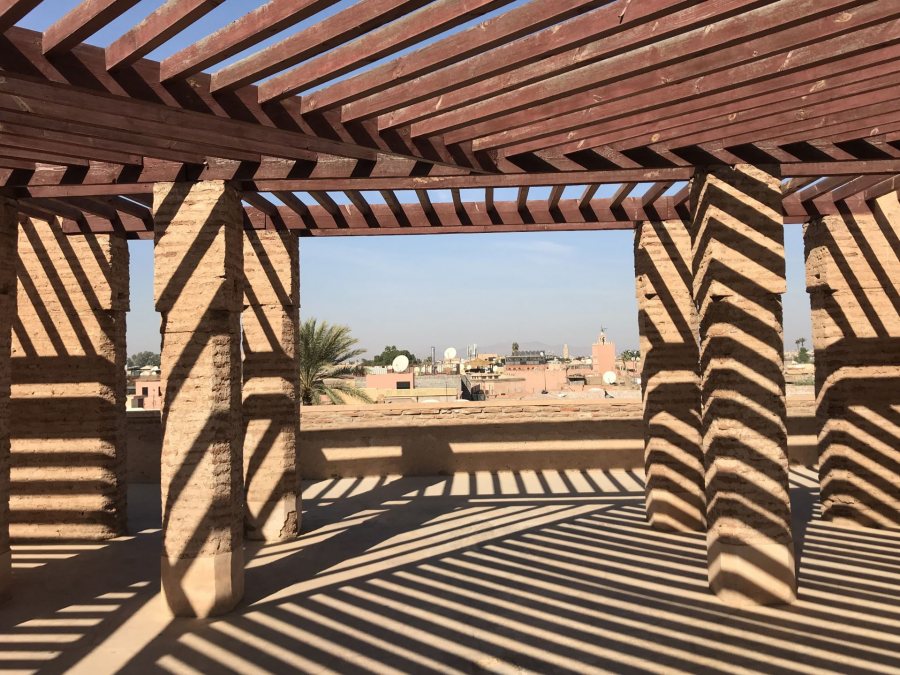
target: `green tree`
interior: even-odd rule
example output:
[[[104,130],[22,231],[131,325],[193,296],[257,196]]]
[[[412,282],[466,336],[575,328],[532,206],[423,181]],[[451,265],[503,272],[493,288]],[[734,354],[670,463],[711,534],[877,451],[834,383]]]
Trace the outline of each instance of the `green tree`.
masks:
[[[800,347],[797,354],[795,361],[800,364],[806,364],[810,363],[811,359],[808,350],[804,347]]]
[[[514,354],[518,352],[519,350],[519,343],[517,342],[513,342],[512,345],[512,353]]]
[[[418,360],[410,351],[405,349],[401,350],[395,345],[385,346],[383,351],[373,359],[372,364],[376,366],[382,366],[386,367],[391,365],[396,357],[402,355],[406,356],[411,364],[417,364]]]
[[[142,351],[128,357],[127,362],[128,367],[139,368],[146,366],[160,366],[160,354],[149,351]]]
[[[308,319],[301,324],[299,337],[300,391],[301,402],[305,405],[318,405],[323,395],[336,405],[345,403],[344,395],[371,403],[371,398],[350,379],[355,367],[347,362],[365,352],[357,348],[358,340],[352,337],[348,326],[332,325],[324,321],[319,324],[316,319]]]

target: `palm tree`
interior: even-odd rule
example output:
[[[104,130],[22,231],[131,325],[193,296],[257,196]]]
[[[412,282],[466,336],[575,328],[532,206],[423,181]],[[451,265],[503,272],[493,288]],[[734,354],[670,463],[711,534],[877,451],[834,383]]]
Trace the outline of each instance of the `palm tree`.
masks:
[[[362,354],[365,350],[354,348],[358,341],[352,337],[348,327],[339,325],[331,325],[324,321],[318,324],[316,319],[308,319],[301,324],[299,337],[300,389],[301,402],[305,405],[317,405],[324,395],[334,404],[344,404],[343,394],[369,403],[374,402],[363,390],[355,386],[352,379],[336,380],[353,374],[354,368],[348,361]]]

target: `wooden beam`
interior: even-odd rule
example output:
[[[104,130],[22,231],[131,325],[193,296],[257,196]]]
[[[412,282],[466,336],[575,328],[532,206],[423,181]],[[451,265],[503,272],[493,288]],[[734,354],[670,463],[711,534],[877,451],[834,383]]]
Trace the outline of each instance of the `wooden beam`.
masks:
[[[890,175],[875,176],[863,176],[853,179],[831,191],[831,198],[835,201],[845,200],[850,197],[863,193],[877,185],[892,178]]]
[[[797,194],[797,199],[802,203],[809,202],[831,191],[835,188],[840,186],[853,180],[851,176],[834,176],[824,178],[811,186],[801,191]]]
[[[130,65],[158,47],[221,4],[225,0],[168,0],[106,48],[106,66],[108,70]]]
[[[444,133],[446,142],[456,143],[596,106],[600,96],[609,101],[635,96],[662,85],[691,79],[705,89],[705,75],[726,81],[732,74],[721,65],[725,62],[732,69],[778,55],[754,71],[754,78],[771,78],[784,70],[800,67],[790,46],[797,47],[874,24],[882,41],[895,41],[897,27],[884,19],[897,13],[885,4],[873,3],[842,13],[838,22],[828,13],[846,9],[853,3],[848,0],[781,0],[709,25],[708,31],[701,27],[651,45],[620,54],[563,75],[535,82],[510,92],[424,120],[410,127],[414,136]],[[862,44],[856,43],[854,51],[877,48],[880,42]],[[648,70],[648,60],[656,66]]]
[[[556,207],[561,199],[566,186],[562,185],[552,186],[548,201],[548,206],[551,210]]]
[[[305,96],[303,100],[303,112],[331,108],[372,94],[481,52],[492,47],[575,16],[587,5],[594,4],[589,0],[556,0],[549,2],[542,0],[532,0],[524,5],[512,9],[458,33],[389,62]],[[271,100],[272,91],[264,90],[262,100]]]
[[[0,33],[4,32],[10,27],[14,25],[40,4],[41,0],[0,0]]]
[[[428,3],[430,0],[370,0],[364,3],[357,3],[312,25],[213,73],[211,83],[211,91],[231,90],[258,81],[296,64],[310,59],[335,48],[350,40],[398,19]],[[391,24],[390,33],[397,29]],[[260,96],[265,100],[265,93]]]
[[[611,200],[612,207],[618,207],[631,192],[637,187],[637,183],[633,182],[625,182],[616,191]]]
[[[897,68],[900,48],[897,44],[836,59],[840,53],[857,47],[851,35],[843,35],[792,52],[792,63],[800,62],[804,67],[781,71],[773,78],[755,76],[760,70],[783,59],[783,55],[778,55],[692,80],[652,87],[628,97],[618,98],[571,113],[512,128],[476,139],[472,146],[479,150],[498,149],[508,156],[552,147],[561,152],[574,152],[593,145],[633,138],[648,131],[648,124],[653,130],[666,129],[721,114],[728,115],[763,106],[787,106],[789,99],[803,97],[851,82],[862,81]]]
[[[163,82],[193,75],[242,51],[334,4],[335,0],[271,0],[212,34],[163,60],[160,65],[160,77]]]
[[[579,209],[585,209],[590,207],[590,204],[600,187],[598,184],[592,184],[587,186],[579,201]]]
[[[321,114],[309,122],[300,115],[298,100],[292,100],[260,106],[255,87],[245,87],[225,96],[214,96],[209,90],[209,76],[196,75],[186,83],[160,83],[159,64],[142,59],[123,72],[109,73],[106,69],[104,50],[83,44],[49,61],[40,51],[40,34],[14,26],[4,36],[8,41],[0,52],[0,66],[4,78],[24,78],[31,85],[48,86],[32,80],[38,70],[50,81],[61,86],[49,93],[83,98],[66,103],[98,114],[114,112],[125,118],[140,117],[136,111],[158,115],[176,115],[165,124],[179,131],[170,133],[141,131],[152,136],[170,137],[186,130],[198,135],[218,129],[218,138],[237,149],[261,142],[275,152],[259,147],[257,155],[278,155],[277,147],[288,148],[309,142],[313,144],[306,159],[315,160],[314,152],[370,161],[387,154],[411,160],[482,172],[497,170],[486,152],[477,156],[465,147],[448,148],[441,142],[415,143],[401,134],[380,135],[372,122],[345,127],[335,114]],[[74,115],[57,115],[56,119],[77,119],[85,114],[84,110]],[[222,123],[241,127],[223,128]],[[121,122],[108,128],[121,128]],[[57,99],[50,97],[47,102],[54,103]],[[185,114],[194,116],[192,122]]]
[[[425,74],[412,81],[399,83],[382,92],[345,105],[342,112],[346,120],[379,115],[379,129],[407,125],[426,117],[509,91],[552,74],[562,74],[618,52],[675,34],[696,22],[698,16],[707,16],[709,12],[698,3],[681,0],[654,0],[632,3],[627,0],[617,0],[560,23],[475,55],[434,72]]]
[[[79,4],[46,30],[43,35],[42,44],[42,50],[45,55],[55,55],[69,51],[76,45],[95,33],[108,23],[137,4],[140,0],[82,0]]]
[[[277,198],[285,204],[285,206],[291,210],[302,218],[308,218],[310,214],[309,207],[292,192],[282,191],[277,191],[272,193]]]
[[[872,200],[888,194],[895,191],[900,191],[900,175],[894,175],[894,176],[875,185],[866,190],[864,194],[864,199],[868,200]]]
[[[637,169],[496,175],[406,176],[357,178],[344,175],[309,178],[246,179],[238,175],[228,178],[242,189],[264,192],[289,191],[338,191],[347,189],[366,190],[407,190],[530,187],[564,185],[595,185],[629,182],[686,181],[694,174],[694,167],[689,167]],[[149,194],[154,182],[161,180],[184,180],[177,174],[150,174],[146,182],[135,181],[131,178],[117,182],[109,179],[116,176],[104,170],[94,171],[93,166],[79,184],[60,184],[63,171],[46,169],[37,172],[41,179],[39,183],[5,185],[20,196],[89,196],[115,194]],[[874,160],[803,162],[780,165],[781,174],[787,178],[798,177],[844,176],[848,180],[861,175],[900,173],[900,158]],[[199,173],[195,180],[224,179],[221,173]],[[0,185],[8,179],[0,178]]]
[[[817,177],[807,177],[797,178],[795,177],[790,179],[782,188],[782,196],[787,197],[791,195],[816,181]]]
[[[666,192],[674,183],[670,181],[662,181],[652,185],[641,198],[641,204],[645,207],[650,206]]]

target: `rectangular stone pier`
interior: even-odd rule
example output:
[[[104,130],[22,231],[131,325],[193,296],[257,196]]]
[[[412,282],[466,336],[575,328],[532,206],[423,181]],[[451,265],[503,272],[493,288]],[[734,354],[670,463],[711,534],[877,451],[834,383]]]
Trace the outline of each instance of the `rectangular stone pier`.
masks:
[[[243,239],[241,204],[238,194],[221,182],[204,182],[193,184],[156,184],[154,190],[155,246],[155,299],[161,318],[162,346],[161,367],[167,378],[162,414],[163,438],[161,479],[163,516],[162,589],[170,608],[176,615],[204,617],[228,612],[243,596],[243,492],[242,488],[240,322],[243,297],[242,249]]]
[[[727,604],[769,604],[794,601],[796,585],[789,496],[781,294],[786,291],[780,178],[773,169],[742,165],[712,168],[694,177],[691,196],[693,250],[694,296],[699,310],[703,445],[706,465],[709,577],[712,590]]]
[[[9,588],[11,568],[9,533],[10,442],[10,368],[11,330],[16,310],[16,252],[18,232],[16,203],[0,196],[0,599],[7,594]]]
[[[701,447],[699,365],[697,313],[693,300],[690,233],[686,224],[679,220],[660,222],[639,222],[635,231],[635,269],[639,317],[640,349],[643,360],[642,383],[648,518],[655,528],[673,531],[704,531],[706,526],[704,465]]]
[[[814,220],[805,229],[807,280],[813,315],[813,345],[815,354],[820,461],[821,496],[825,517],[844,526],[859,526],[900,528],[900,283],[900,204],[895,192],[870,203],[871,215],[842,214]]]
[[[126,504],[125,468],[126,318],[129,301],[128,243],[120,235],[87,233],[74,238],[63,233],[59,222],[23,218],[19,227],[17,272],[18,282],[17,318],[12,333],[11,458],[11,534],[13,538],[108,539],[125,532]]]
[[[243,343],[244,484],[246,497],[246,533],[248,538],[275,541],[296,537],[299,531],[300,505],[300,484],[297,463],[297,446],[300,424],[297,351],[299,296],[298,238],[290,232],[250,230],[246,232],[244,249],[245,297],[242,319]]]

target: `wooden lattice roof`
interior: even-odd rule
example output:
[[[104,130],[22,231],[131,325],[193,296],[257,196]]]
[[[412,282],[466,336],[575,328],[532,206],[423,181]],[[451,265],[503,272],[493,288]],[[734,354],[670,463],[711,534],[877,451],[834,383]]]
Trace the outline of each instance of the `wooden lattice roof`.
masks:
[[[747,162],[777,166],[784,178],[785,214],[793,222],[847,208],[900,187],[900,4],[887,0],[614,0],[359,0],[338,11],[327,0],[271,0],[157,63],[144,57],[221,4],[221,0],[168,0],[105,48],[88,45],[92,35],[137,4],[137,0],[84,0],[42,33],[15,26],[41,0],[0,0],[0,190],[18,199],[22,213],[37,217],[61,216],[70,231],[119,229],[143,237],[152,229],[149,197],[154,181],[227,179],[244,193],[249,227],[290,227],[302,235],[623,228],[640,219],[676,217],[687,205],[689,180],[698,166]],[[499,188],[518,188],[516,200],[494,201]],[[434,201],[428,190],[450,190],[452,201]],[[549,195],[534,200],[529,188],[550,186]],[[616,185],[612,196],[598,197],[600,185]],[[282,37],[264,47],[258,44],[279,33]],[[460,191],[478,188],[475,201]]]

